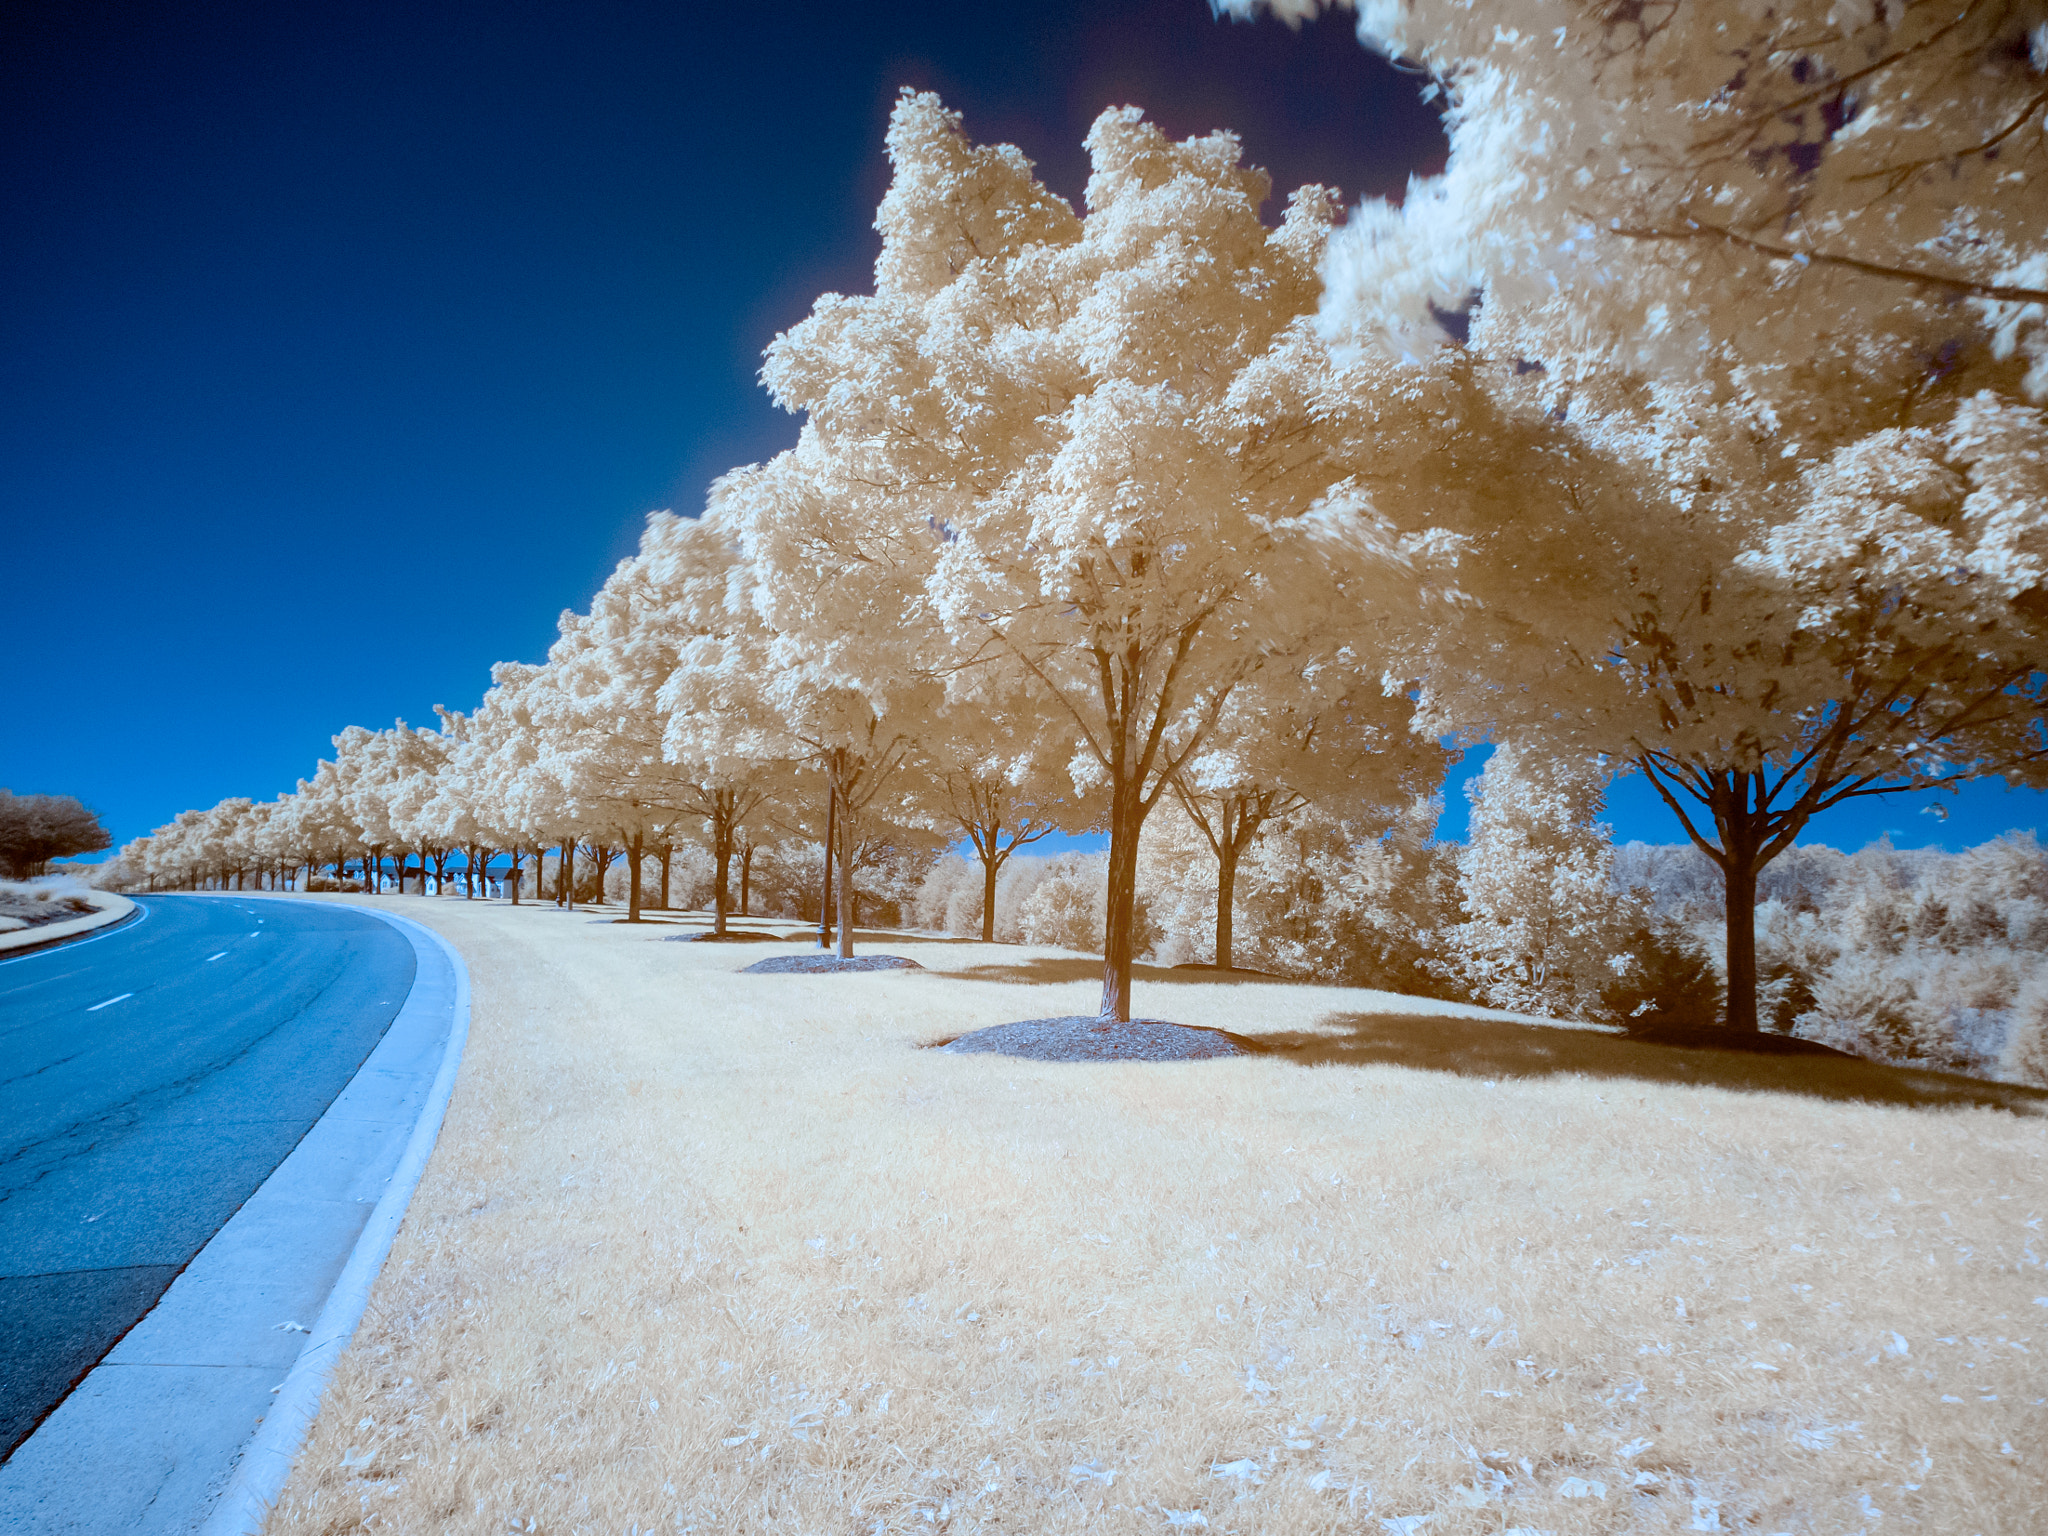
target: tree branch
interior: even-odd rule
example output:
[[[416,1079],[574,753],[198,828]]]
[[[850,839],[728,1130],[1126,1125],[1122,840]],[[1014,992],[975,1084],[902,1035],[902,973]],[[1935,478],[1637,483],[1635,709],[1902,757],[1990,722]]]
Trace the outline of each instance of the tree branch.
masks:
[[[1925,287],[1973,298],[2018,303],[2048,303],[2048,289],[1989,283],[1911,268],[1877,263],[1835,253],[1800,250],[1747,236],[1722,226],[1695,223],[1688,229],[1620,228],[1609,231],[1623,238],[1641,241],[1689,241],[1711,238],[1746,249],[1772,260],[1836,267],[1863,275]]]

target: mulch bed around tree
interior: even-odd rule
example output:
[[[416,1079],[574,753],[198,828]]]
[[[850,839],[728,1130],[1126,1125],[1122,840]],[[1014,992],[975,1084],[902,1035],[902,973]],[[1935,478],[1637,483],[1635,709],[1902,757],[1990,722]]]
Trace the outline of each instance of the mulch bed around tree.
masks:
[[[846,972],[864,972],[922,968],[917,961],[893,955],[871,955],[842,959],[834,955],[821,954],[774,957],[743,967],[741,974],[828,974]]]
[[[1255,1054],[1225,1031],[1187,1026],[1152,1018],[1106,1023],[1092,1016],[1064,1016],[1004,1024],[971,1031],[938,1047],[952,1053],[993,1053],[1045,1061],[1183,1061]]]
[[[724,934],[707,931],[668,936],[662,941],[667,942],[709,942],[732,943],[761,942],[788,942],[784,936],[741,930],[730,930]]]
[[[1691,1049],[1722,1050],[1778,1055],[1820,1055],[1856,1060],[1854,1055],[1815,1041],[1781,1035],[1735,1031],[1716,1026],[1664,1025],[1629,1031],[1626,1038],[1635,1042]]]

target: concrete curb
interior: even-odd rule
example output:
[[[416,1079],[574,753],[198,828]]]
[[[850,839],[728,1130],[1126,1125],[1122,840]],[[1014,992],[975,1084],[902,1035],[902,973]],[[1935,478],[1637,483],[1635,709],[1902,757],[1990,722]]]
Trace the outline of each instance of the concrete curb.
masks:
[[[452,1015],[443,1061],[400,1160],[263,1423],[245,1447],[230,1484],[200,1530],[202,1536],[252,1536],[260,1532],[277,1501],[314,1420],[334,1365],[352,1338],[437,1139],[451,1097],[467,1035],[471,990],[465,964],[453,946],[422,924],[396,914],[360,907],[406,933],[418,949],[423,940],[442,951],[455,977]]]
[[[140,904],[119,893],[87,891],[83,895],[99,910],[73,919],[0,933],[0,957],[31,953],[120,923],[142,909]]]

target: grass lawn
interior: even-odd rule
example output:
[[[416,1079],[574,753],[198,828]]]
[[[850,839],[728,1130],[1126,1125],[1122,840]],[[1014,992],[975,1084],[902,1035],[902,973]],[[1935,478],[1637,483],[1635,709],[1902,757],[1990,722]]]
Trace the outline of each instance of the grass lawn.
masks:
[[[1201,1063],[1085,1065],[941,1054],[918,1047],[989,1023],[1094,1010],[1100,962],[1047,950],[863,933],[860,947],[914,957],[926,971],[819,977],[736,976],[740,966],[802,946],[675,944],[591,910],[378,897],[443,932],[467,958],[475,991],[471,1039],[442,1140],[270,1531],[318,1533],[1062,1531],[1463,1532],[2040,1532],[2048,1493],[2048,1094],[1828,1060],[1682,1051],[1372,992],[1141,970],[1136,1011],[1255,1038],[1269,1054]]]

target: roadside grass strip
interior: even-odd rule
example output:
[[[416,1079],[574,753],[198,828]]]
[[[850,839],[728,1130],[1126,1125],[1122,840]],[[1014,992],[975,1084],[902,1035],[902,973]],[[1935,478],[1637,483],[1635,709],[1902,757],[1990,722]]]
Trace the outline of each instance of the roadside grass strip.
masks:
[[[1999,1106],[1868,1104],[1807,1088],[1857,1064],[1756,1057],[1719,1087],[1656,1079],[1625,1042],[1357,990],[1147,973],[1135,1012],[1288,1046],[1292,1053],[1182,1062],[1045,1062],[920,1048],[982,1027],[1093,1011],[1100,962],[1046,950],[873,934],[923,970],[829,976],[737,974],[764,946],[666,945],[657,926],[560,924],[538,908],[412,898],[399,905],[461,948],[475,983],[470,1043],[440,1144],[269,1531],[1154,1532],[1605,1532],[2038,1531],[2047,1448],[2047,1127],[2037,1094]],[[1414,1042],[1406,1063],[1342,1047],[1373,1032]]]

